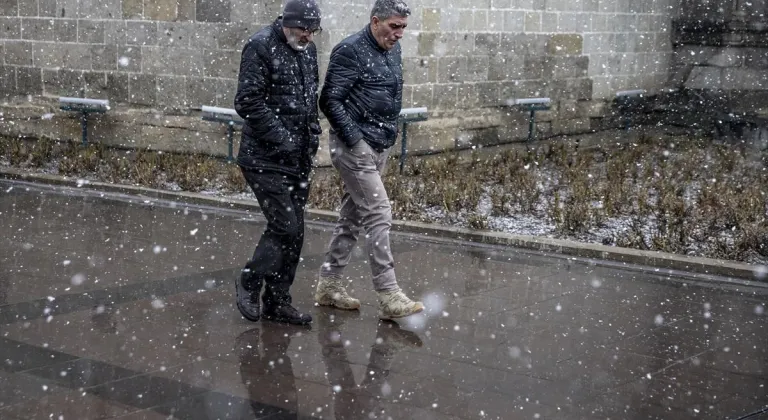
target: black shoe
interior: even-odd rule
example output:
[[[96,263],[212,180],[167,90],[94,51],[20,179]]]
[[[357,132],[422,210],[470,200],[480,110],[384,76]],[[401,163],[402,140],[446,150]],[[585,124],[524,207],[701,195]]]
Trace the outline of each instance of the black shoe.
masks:
[[[297,309],[290,305],[280,305],[272,307],[265,307],[262,316],[265,320],[281,323],[286,323],[296,325],[306,325],[311,323],[312,319],[311,315],[299,312]]]
[[[238,278],[236,281],[236,299],[237,307],[240,312],[247,320],[255,322],[259,321],[261,313],[261,307],[258,294],[249,292],[243,287],[242,280]]]

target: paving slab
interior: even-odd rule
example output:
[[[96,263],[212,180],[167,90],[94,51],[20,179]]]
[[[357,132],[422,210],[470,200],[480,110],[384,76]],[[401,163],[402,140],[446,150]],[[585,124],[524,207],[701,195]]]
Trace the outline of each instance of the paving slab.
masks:
[[[338,419],[467,419],[738,418],[768,405],[767,289],[759,285],[690,281],[690,277],[650,272],[633,267],[512,248],[455,241],[424,241],[421,235],[394,233],[392,244],[400,286],[426,303],[426,312],[394,323],[378,321],[366,257],[357,251],[345,273],[350,289],[364,303],[360,311],[348,312],[313,306],[312,295],[332,225],[317,221],[307,225],[307,240],[292,291],[295,305],[312,313],[315,322],[307,328],[244,320],[234,307],[234,282],[265,226],[257,213],[81,190],[46,188],[0,180],[0,418],[244,419],[311,418]]]

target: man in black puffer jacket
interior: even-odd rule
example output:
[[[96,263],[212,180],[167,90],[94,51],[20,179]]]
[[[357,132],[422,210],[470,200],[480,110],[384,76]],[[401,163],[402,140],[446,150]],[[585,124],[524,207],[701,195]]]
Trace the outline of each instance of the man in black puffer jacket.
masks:
[[[313,158],[317,152],[321,131],[318,120],[317,95],[319,78],[316,47],[312,41],[314,35],[320,31],[320,10],[314,0],[287,0],[282,17],[250,38],[242,52],[238,88],[235,100],[235,110],[245,121],[237,160],[247,182],[255,194],[267,221],[267,227],[257,246],[252,259],[247,263],[236,286],[238,308],[246,319],[257,322],[262,315],[265,319],[294,324],[309,324],[312,320],[311,316],[300,312],[291,305],[290,287],[294,279],[304,239],[304,212],[309,192],[309,178]],[[267,283],[262,300],[264,305],[262,312],[259,300],[262,288]]]
[[[346,309],[359,309],[360,301],[347,294],[341,274],[350,260],[350,254],[357,241],[359,228],[364,228],[374,288],[378,294],[379,316],[384,319],[399,318],[423,311],[423,303],[410,300],[400,288],[396,280],[389,236],[392,220],[391,206],[381,178],[387,161],[389,150],[395,143],[398,131],[398,118],[401,108],[403,80],[400,40],[406,27],[410,9],[402,0],[376,0],[371,15],[370,23],[361,31],[345,39],[333,49],[319,105],[333,127],[329,139],[332,163],[339,173],[344,185],[344,194],[339,218],[320,275],[315,297],[317,304]]]

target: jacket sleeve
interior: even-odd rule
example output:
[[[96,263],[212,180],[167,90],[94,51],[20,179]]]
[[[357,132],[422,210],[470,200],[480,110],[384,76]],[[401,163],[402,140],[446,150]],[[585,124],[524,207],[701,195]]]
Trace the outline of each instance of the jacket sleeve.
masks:
[[[290,142],[290,134],[275,113],[265,103],[267,81],[269,77],[269,68],[266,63],[268,55],[265,47],[258,42],[251,40],[245,46],[242,53],[237,92],[235,98],[235,110],[243,119],[263,129],[265,133],[265,140],[278,143]]]
[[[344,105],[352,88],[356,82],[359,76],[357,55],[351,45],[339,45],[332,53],[326,75],[325,81],[320,98],[320,108],[327,118],[332,128],[336,131],[343,142],[348,145],[352,145],[363,139],[363,133],[347,112]]]

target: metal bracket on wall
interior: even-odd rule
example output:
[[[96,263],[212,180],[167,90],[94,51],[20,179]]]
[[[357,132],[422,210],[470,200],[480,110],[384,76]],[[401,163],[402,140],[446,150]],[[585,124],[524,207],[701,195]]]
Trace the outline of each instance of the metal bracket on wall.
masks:
[[[60,110],[75,112],[80,114],[82,137],[82,146],[88,146],[88,131],[87,118],[90,113],[106,113],[110,108],[108,100],[82,98],[68,97],[59,97]]]
[[[201,106],[202,118],[205,121],[217,122],[226,124],[228,131],[228,152],[227,161],[231,163],[234,159],[233,155],[234,129],[234,125],[242,125],[243,121],[234,109],[209,106]]]

